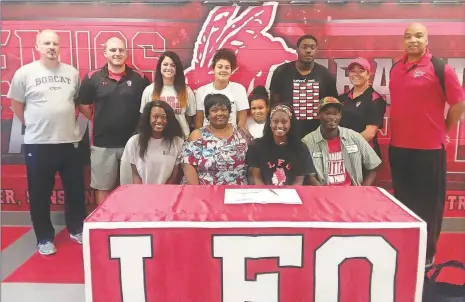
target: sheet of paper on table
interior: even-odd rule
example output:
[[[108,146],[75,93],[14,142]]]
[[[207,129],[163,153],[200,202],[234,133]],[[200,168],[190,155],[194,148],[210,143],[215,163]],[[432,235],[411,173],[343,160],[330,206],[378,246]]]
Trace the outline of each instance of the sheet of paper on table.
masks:
[[[303,204],[298,194],[295,189],[254,189],[225,189],[225,193],[224,204],[240,204],[251,203],[274,204]]]

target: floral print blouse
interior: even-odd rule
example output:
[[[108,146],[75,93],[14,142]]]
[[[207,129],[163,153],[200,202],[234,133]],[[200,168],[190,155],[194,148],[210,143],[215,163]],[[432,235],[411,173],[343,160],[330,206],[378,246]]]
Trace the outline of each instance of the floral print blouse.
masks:
[[[246,153],[251,139],[243,130],[233,125],[233,133],[229,138],[223,139],[217,138],[205,127],[200,128],[201,135],[199,139],[195,141],[186,141],[180,156],[180,162],[183,164],[190,164],[196,168],[200,185],[242,185],[247,184],[247,170],[245,162]]]

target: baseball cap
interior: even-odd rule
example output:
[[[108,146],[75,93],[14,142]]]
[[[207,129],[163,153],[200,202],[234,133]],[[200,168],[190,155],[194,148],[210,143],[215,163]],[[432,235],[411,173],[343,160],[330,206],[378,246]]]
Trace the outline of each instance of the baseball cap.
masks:
[[[371,67],[369,61],[364,58],[359,57],[351,61],[348,66],[347,70],[350,70],[353,66],[354,65],[358,65],[362,67],[365,70],[370,73],[371,71]]]
[[[325,107],[329,105],[334,105],[338,107],[340,108],[338,109],[342,109],[343,105],[337,98],[333,97],[326,97],[322,99],[321,99],[318,107],[318,111],[321,112],[324,108]]]

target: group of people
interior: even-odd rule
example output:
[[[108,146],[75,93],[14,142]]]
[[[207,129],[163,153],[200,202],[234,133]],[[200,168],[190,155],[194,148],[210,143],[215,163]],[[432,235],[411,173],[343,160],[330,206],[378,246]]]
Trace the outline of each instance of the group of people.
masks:
[[[335,76],[325,67],[315,62],[318,51],[318,39],[311,35],[302,36],[297,42],[297,60],[282,64],[273,72],[269,92],[262,86],[257,87],[248,95],[243,85],[229,80],[239,64],[233,51],[219,48],[211,61],[212,82],[193,91],[186,83],[181,60],[175,52],[167,51],[159,57],[153,84],[142,73],[128,66],[126,45],[119,38],[111,38],[104,44],[105,66],[89,73],[80,81],[78,71],[72,66],[59,62],[59,38],[55,32],[46,29],[37,35],[36,47],[41,56],[40,60],[21,67],[13,78],[8,96],[11,100],[15,114],[26,126],[24,139],[31,215],[40,254],[55,254],[54,230],[50,220],[50,196],[56,172],[60,172],[66,197],[65,212],[67,227],[72,239],[82,243],[82,222],[85,217],[83,166],[75,156],[81,139],[76,122],[77,109],[92,122],[91,147],[91,187],[96,189],[97,202],[101,203],[118,184],[257,185],[370,186],[375,183],[377,169],[383,161],[376,134],[383,124],[387,101],[370,86],[371,66],[365,58],[356,58],[346,68],[353,89],[341,95],[337,93]],[[389,86],[391,97],[391,138],[389,157],[395,196],[428,223],[427,266],[433,262],[436,243],[440,231],[445,195],[445,154],[446,134],[459,120],[464,108],[464,94],[456,75],[449,65],[442,63],[442,74],[436,74],[438,63],[427,48],[427,30],[422,24],[413,23],[405,31],[405,56],[392,67]],[[445,103],[450,105],[446,119],[444,113]]]

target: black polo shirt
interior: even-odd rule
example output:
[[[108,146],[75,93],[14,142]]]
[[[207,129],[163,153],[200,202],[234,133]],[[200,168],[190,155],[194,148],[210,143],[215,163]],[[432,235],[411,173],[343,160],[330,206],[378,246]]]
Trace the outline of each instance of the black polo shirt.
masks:
[[[109,76],[108,65],[105,65],[102,69],[89,72],[83,79],[81,85],[79,92],[78,99],[79,104],[88,105],[93,105],[93,114],[91,144],[98,147],[113,148],[123,148],[136,129],[140,114],[140,107],[142,94],[144,90],[150,83],[146,76],[142,73],[127,66],[119,82]]]
[[[274,72],[270,84],[270,92],[279,96],[280,102],[287,105],[292,108],[298,121],[297,124],[302,137],[318,128],[320,124],[317,107],[321,99],[328,96],[337,97],[338,95],[335,76],[331,74],[329,70],[322,65],[315,63],[313,68],[309,74],[303,75],[298,71],[295,65],[295,61],[281,64]],[[271,100],[274,103],[273,97]]]
[[[384,117],[386,109],[386,100],[370,86],[364,91],[364,93],[355,98],[353,96],[353,89],[348,92],[341,95],[338,98],[344,105],[342,112],[342,118],[340,122],[340,126],[348,128],[360,133],[365,130],[366,126],[371,125],[377,126],[382,130],[384,123]],[[373,140],[373,146],[378,155],[380,154],[378,140],[377,142],[377,134]]]

